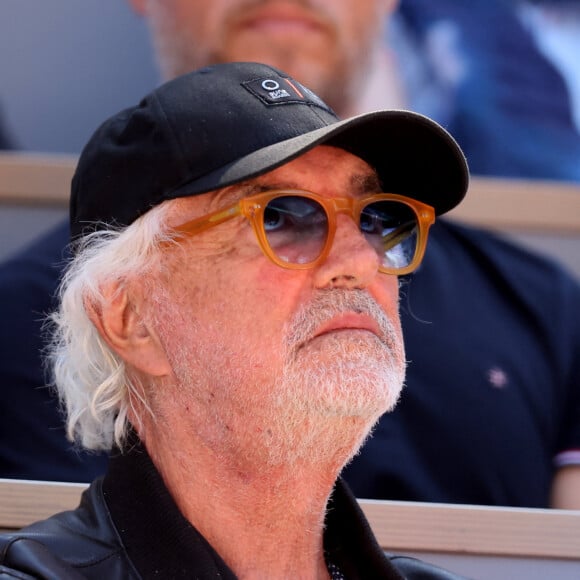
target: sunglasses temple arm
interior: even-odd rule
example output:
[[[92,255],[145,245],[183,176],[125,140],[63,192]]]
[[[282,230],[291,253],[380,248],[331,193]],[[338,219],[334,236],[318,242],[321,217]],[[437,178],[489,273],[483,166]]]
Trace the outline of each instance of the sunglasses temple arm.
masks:
[[[176,227],[175,230],[179,232],[194,235],[202,232],[212,227],[220,224],[241,214],[241,209],[239,203],[235,204],[235,205],[195,220],[186,223]]]

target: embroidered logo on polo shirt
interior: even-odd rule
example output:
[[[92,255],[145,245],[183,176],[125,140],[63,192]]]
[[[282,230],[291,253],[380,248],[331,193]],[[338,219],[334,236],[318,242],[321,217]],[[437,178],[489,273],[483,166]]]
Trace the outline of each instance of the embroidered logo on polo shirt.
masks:
[[[509,384],[509,379],[507,373],[502,369],[498,367],[493,367],[488,370],[487,378],[491,386],[497,389],[501,389],[506,388]]]

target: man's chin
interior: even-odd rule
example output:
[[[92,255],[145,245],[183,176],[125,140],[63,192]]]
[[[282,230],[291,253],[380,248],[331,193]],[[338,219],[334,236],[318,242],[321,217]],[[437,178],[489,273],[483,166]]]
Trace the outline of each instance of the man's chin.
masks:
[[[401,394],[403,381],[402,375],[386,362],[363,365],[360,361],[352,362],[342,360],[339,364],[320,365],[316,371],[296,377],[293,383],[301,389],[301,393],[288,398],[282,405],[288,410],[292,408],[297,420],[301,416],[307,419],[339,424],[340,422],[349,423],[374,424],[378,418],[395,407]]]
[[[272,467],[278,465],[287,467],[301,465],[305,468],[308,464],[319,471],[325,464],[335,466],[337,475],[342,468],[360,449],[369,436],[382,413],[376,409],[359,409],[353,416],[352,412],[347,414],[338,409],[330,407],[323,413],[314,413],[307,418],[303,415],[299,421],[291,419],[275,429],[271,429],[269,439],[264,447],[265,455],[261,460]]]

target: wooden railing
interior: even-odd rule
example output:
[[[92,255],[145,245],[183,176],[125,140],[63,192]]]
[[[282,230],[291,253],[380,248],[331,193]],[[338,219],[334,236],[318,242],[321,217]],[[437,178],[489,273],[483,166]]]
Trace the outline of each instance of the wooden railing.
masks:
[[[26,526],[35,521],[46,518],[61,511],[72,509],[78,505],[82,492],[87,488],[85,484],[5,479],[0,479],[0,532],[16,530]]]
[[[70,183],[78,157],[70,155],[54,155],[12,152],[2,152],[0,156],[0,202],[6,202],[28,204],[46,204],[67,206],[70,192]]]
[[[474,578],[537,578],[550,577],[556,579],[580,578],[580,511],[549,510],[371,500],[359,500],[381,546],[388,552],[410,554]],[[58,512],[76,507],[86,484],[62,483],[0,479],[0,532],[15,530]],[[541,571],[534,575],[541,563]]]
[[[575,234],[580,234],[580,185],[557,182],[483,178],[473,177],[468,194],[465,199],[450,215],[463,221],[498,229],[557,232]],[[68,202],[70,182],[78,157],[70,155],[53,155],[13,152],[0,154],[0,201],[28,204],[53,204],[65,206]]]
[[[578,560],[580,567],[580,511],[512,508],[450,504],[372,500],[359,500],[382,547],[388,550],[470,554],[482,556],[512,556],[542,558],[558,558]]]

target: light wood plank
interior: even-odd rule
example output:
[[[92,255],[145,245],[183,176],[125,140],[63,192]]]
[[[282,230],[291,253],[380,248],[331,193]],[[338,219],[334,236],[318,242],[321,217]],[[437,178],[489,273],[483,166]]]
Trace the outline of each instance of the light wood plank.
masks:
[[[551,510],[408,502],[360,500],[361,505],[382,547],[387,550],[407,552],[411,551],[443,553],[455,553],[492,556],[512,556],[572,559],[580,561],[580,511]]]
[[[580,234],[580,185],[560,182],[482,178],[472,178],[469,190],[463,202],[448,214],[449,216],[472,224],[498,229],[527,231],[568,233],[574,235]]]
[[[77,162],[77,156],[71,155],[55,155],[13,152],[0,153],[0,201],[28,204],[46,204],[66,206],[69,200],[71,179]]]
[[[580,230],[580,185],[560,182],[472,177],[469,191],[464,201],[448,215],[453,218],[477,225],[498,229],[579,234]],[[56,155],[14,152],[0,153],[0,201],[24,203],[67,205],[69,200],[70,182],[78,159],[73,155]]]
[[[507,556],[580,560],[580,511],[501,508],[496,507],[367,500],[359,500],[384,550],[399,552],[420,552],[466,554],[478,556]],[[58,512],[75,508],[86,485],[76,484],[0,479],[0,530],[17,529]]]
[[[78,505],[82,493],[87,486],[86,484],[0,479],[0,529],[18,529],[38,520],[46,518],[61,511],[72,509]]]

